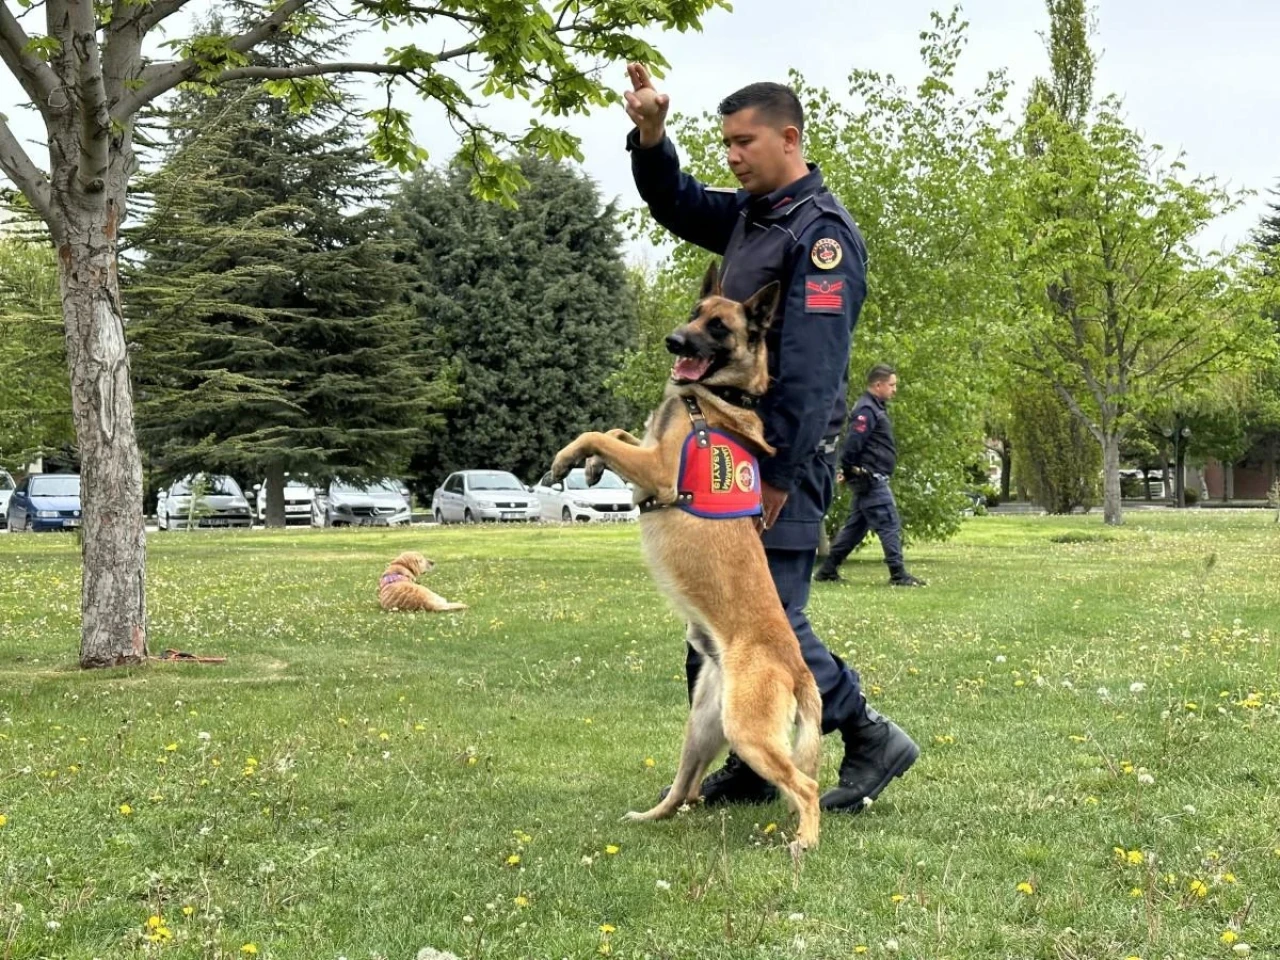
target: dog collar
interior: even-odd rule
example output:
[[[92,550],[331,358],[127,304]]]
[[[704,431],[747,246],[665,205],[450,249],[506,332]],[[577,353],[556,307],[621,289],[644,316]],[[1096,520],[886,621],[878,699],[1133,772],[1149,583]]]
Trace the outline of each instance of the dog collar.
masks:
[[[671,382],[681,386],[697,386],[731,405],[754,411],[761,400],[761,396],[735,387],[680,381],[672,378]]]

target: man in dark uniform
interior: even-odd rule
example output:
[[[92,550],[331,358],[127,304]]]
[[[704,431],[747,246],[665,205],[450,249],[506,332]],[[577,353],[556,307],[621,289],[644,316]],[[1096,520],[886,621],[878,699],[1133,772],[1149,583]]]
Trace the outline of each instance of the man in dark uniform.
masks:
[[[861,543],[870,528],[878,534],[890,573],[890,584],[896,586],[925,586],[925,582],[913,576],[906,570],[902,552],[901,523],[889,482],[896,466],[896,446],[886,406],[896,393],[898,380],[893,367],[878,363],[868,372],[867,387],[850,416],[848,431],[840,458],[840,478],[850,487],[853,497],[849,518],[832,542],[829,554],[813,579],[820,581],[841,581],[837,568]]]
[[[728,163],[742,190],[708,188],[681,170],[676,148],[664,132],[669,99],[656,91],[644,66],[634,63],[627,68],[634,89],[625,93],[628,114],[636,126],[627,139],[636,187],[657,221],[677,236],[723,257],[721,276],[724,297],[742,301],[775,279],[782,285],[782,299],[767,336],[770,387],[758,406],[766,437],[777,453],[761,460],[762,536],[773,580],[823,697],[823,732],[840,731],[846,747],[838,785],[822,797],[823,809],[860,810],[914,763],[920,750],[905,732],[867,706],[857,673],[820,643],[805,614],[822,520],[834,493],[836,439],[844,421],[852,334],[866,293],[866,250],[854,220],[824,185],[821,171],[804,160],[801,145],[804,112],[793,90],[776,83],[755,83],[726,98],[719,106]],[[773,798],[775,789],[732,753],[725,765],[702,781],[702,795],[706,803],[757,802]],[[686,665],[690,694],[701,660],[691,646]]]

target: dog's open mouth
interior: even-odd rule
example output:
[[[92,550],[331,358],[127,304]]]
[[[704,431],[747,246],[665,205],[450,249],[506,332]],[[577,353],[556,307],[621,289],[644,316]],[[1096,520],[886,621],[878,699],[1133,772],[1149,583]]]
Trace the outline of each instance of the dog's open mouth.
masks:
[[[708,358],[686,357],[680,357],[674,362],[671,375],[672,379],[681,382],[697,382],[709,373],[713,365],[712,360]]]

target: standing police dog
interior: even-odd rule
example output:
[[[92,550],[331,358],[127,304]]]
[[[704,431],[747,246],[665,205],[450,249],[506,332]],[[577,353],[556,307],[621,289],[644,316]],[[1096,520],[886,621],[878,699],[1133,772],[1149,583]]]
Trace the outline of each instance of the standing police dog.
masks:
[[[405,552],[396,557],[388,566],[379,581],[378,596],[381,608],[385,611],[418,611],[441,612],[462,611],[468,609],[466,604],[450,602],[424,586],[417,584],[416,579],[433,568],[433,562],[416,552]]]
[[[552,479],[560,479],[586,458],[588,479],[598,478],[606,466],[635,484],[644,552],[655,579],[690,626],[687,639],[706,659],[694,689],[680,762],[673,786],[653,809],[626,814],[625,820],[662,820],[699,797],[702,778],[727,740],[734,752],[780,789],[799,818],[792,854],[817,846],[819,831],[818,772],[821,756],[822,701],[772,579],[755,518],[762,514],[758,461],[753,451],[773,455],[753,406],[768,386],[765,335],[778,303],[780,284],[770,283],[741,304],[722,297],[717,267],[712,262],[690,321],[666,338],[667,348],[678,357],[662,402],[649,418],[643,442],[622,430],[584,433],[558,453],[552,465]]]

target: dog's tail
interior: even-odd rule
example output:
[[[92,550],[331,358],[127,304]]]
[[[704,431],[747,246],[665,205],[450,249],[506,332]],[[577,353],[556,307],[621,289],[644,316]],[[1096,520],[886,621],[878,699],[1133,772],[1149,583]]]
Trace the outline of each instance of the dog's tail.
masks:
[[[798,679],[796,693],[796,729],[792,752],[792,758],[797,768],[809,777],[816,780],[821,762],[822,716],[822,703],[820,694],[811,674],[806,667],[803,676]]]

